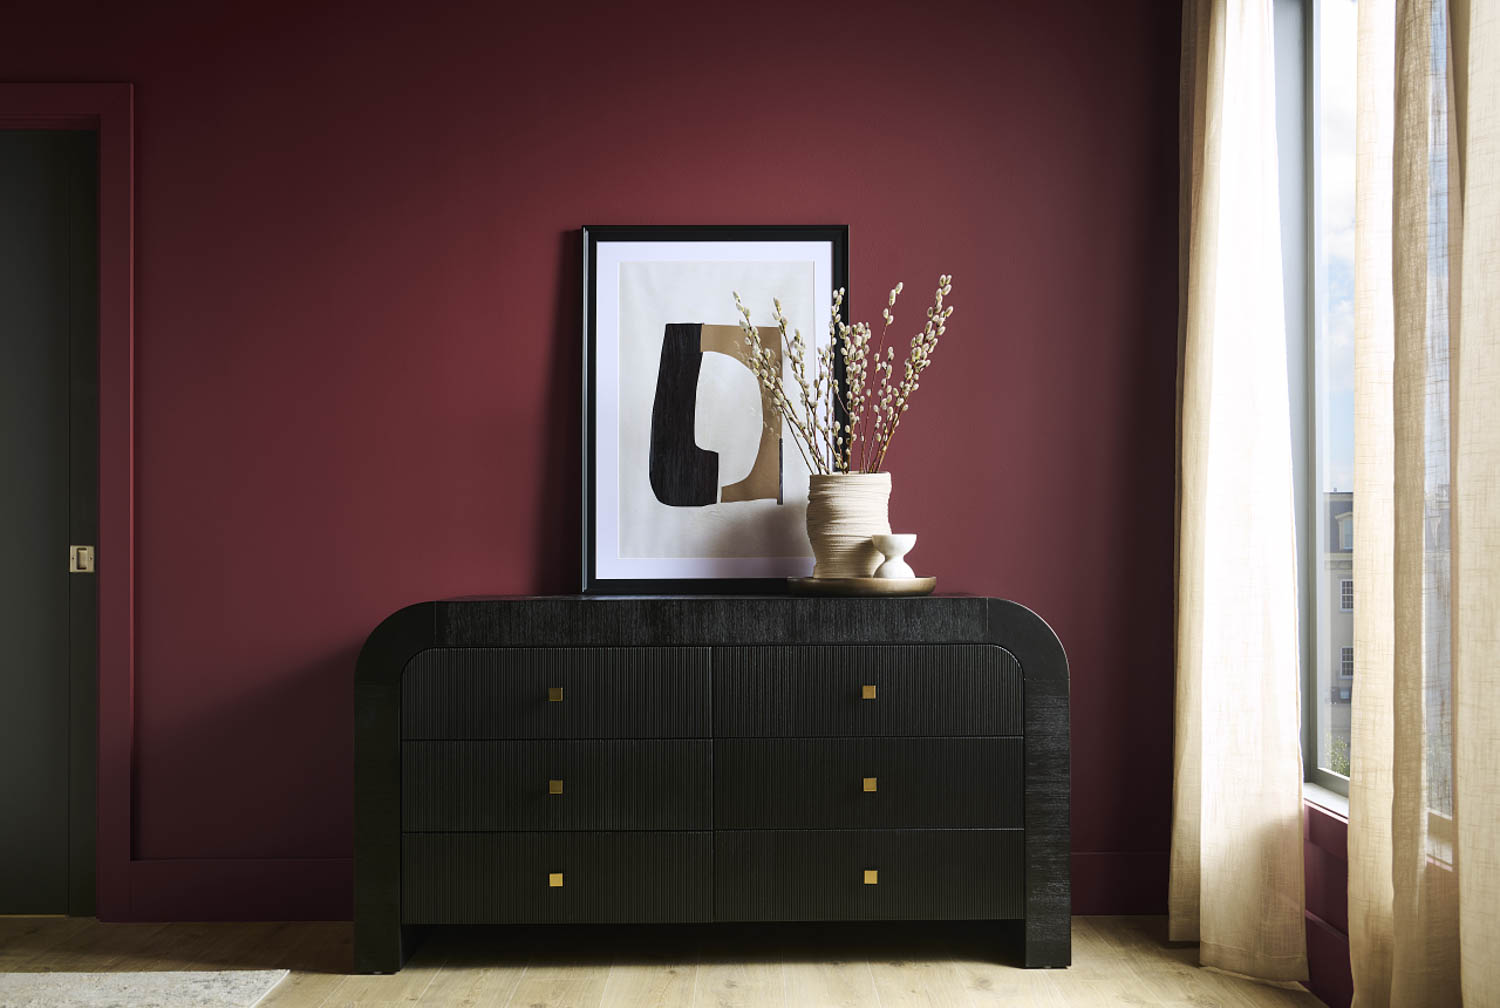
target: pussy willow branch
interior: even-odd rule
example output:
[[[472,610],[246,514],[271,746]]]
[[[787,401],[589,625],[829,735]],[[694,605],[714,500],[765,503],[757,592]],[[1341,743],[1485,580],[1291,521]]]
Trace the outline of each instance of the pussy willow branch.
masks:
[[[904,283],[899,282],[889,293],[887,306],[882,310],[883,322],[880,340],[873,354],[876,370],[883,375],[882,358],[889,330],[894,321],[893,309],[899,296],[903,291]],[[862,410],[860,417],[862,448],[861,460],[863,468],[868,469],[871,462],[870,437],[878,435],[878,413]],[[873,422],[877,429],[875,432],[868,431]],[[862,385],[866,379],[866,374],[861,374]]]
[[[816,421],[813,415],[800,416],[786,395],[784,374],[785,362],[777,360],[775,352],[764,346],[758,327],[750,323],[750,311],[735,292],[735,301],[742,317],[739,323],[745,338],[747,362],[778,414],[778,421],[784,420],[791,429],[792,439],[810,472],[826,473],[830,470],[817,448]],[[779,346],[783,348],[783,358],[791,349],[784,327],[778,324]],[[764,416],[762,421],[780,437],[780,421],[773,427]]]
[[[909,354],[905,362],[903,379],[896,389],[894,401],[888,409],[883,440],[876,460],[875,471],[882,465],[891,441],[904,413],[909,409],[909,400],[919,387],[919,376],[931,363],[932,354],[946,328],[946,321],[953,311],[952,306],[944,308],[944,297],[951,292],[951,275],[942,275],[935,293],[934,306],[928,309],[928,318],[921,333],[913,337]]]
[[[889,293],[879,344],[874,347],[873,366],[880,379],[874,404],[869,403],[872,329],[868,323],[844,324],[841,314],[846,291],[835,290],[828,324],[830,344],[815,351],[816,371],[809,382],[805,357],[808,349],[800,330],[790,326],[778,298],[772,301],[781,359],[763,342],[759,327],[752,324],[750,309],[734,294],[744,336],[746,361],[778,415],[776,427],[763,415],[764,425],[779,434],[783,420],[811,473],[854,472],[856,443],[858,447],[859,472],[879,473],[893,437],[941,337],[953,310],[944,300],[951,291],[951,275],[941,275],[923,330],[912,338],[900,381],[896,381],[894,348],[885,344],[894,318],[893,309],[904,285],[899,283]],[[786,371],[791,372],[795,400],[788,396]],[[837,379],[840,366],[844,377],[842,389]]]

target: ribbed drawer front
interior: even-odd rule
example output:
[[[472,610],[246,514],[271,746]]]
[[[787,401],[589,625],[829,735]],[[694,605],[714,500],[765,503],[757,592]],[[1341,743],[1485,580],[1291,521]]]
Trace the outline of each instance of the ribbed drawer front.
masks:
[[[707,829],[712,827],[712,743],[692,740],[629,740],[625,741],[408,741],[403,743],[403,830],[422,831]]]
[[[702,832],[559,833],[407,834],[402,837],[402,923],[410,924],[598,922],[632,923],[708,921],[712,916],[712,833]],[[560,887],[548,884],[553,873],[560,875]]]
[[[977,645],[805,646],[728,647],[714,649],[714,723],[716,736],[769,737],[822,736],[993,736],[1022,734],[1022,673],[1013,656],[999,646]],[[874,687],[875,697],[865,698],[866,687]]]
[[[1024,914],[1023,833],[1019,830],[902,830],[834,831],[796,830],[788,831],[724,831],[716,833],[715,906],[719,919],[754,921],[1014,918]],[[866,872],[874,871],[873,884],[866,884]]]
[[[1021,738],[962,738],[778,739],[724,739],[716,742],[713,762],[716,826],[722,829],[801,828],[823,829],[928,827],[1019,828],[1023,825],[1023,750]]]
[[[409,662],[402,680],[402,730],[404,739],[706,738],[710,733],[709,648],[434,648],[419,653]]]

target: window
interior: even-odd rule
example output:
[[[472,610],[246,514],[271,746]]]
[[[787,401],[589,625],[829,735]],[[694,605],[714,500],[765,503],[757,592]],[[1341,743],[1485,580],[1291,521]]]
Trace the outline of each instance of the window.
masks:
[[[1353,602],[1354,322],[1355,140],[1357,21],[1357,0],[1304,0],[1311,7],[1309,119],[1311,139],[1307,169],[1310,180],[1307,223],[1310,234],[1309,287],[1310,480],[1320,518],[1313,530],[1314,623],[1316,636],[1308,675],[1316,677],[1320,695],[1331,699],[1315,709],[1307,762],[1314,781],[1346,794],[1351,752],[1351,681],[1354,673],[1353,620],[1339,614],[1352,612]]]
[[[1290,376],[1293,392],[1293,429],[1309,447],[1294,476],[1301,502],[1297,545],[1303,571],[1303,760],[1308,780],[1347,795],[1350,768],[1354,581],[1354,281],[1357,0],[1275,0],[1278,149],[1282,181],[1282,225]],[[1423,706],[1429,841],[1452,835],[1452,750],[1450,480],[1447,354],[1431,352],[1426,379],[1422,625]],[[1449,167],[1446,89],[1434,88],[1427,130],[1429,309],[1425,324],[1429,348],[1448,346],[1446,305]],[[1448,46],[1447,4],[1431,7],[1433,73],[1445,75]]]
[[[1304,763],[1308,780],[1347,794],[1350,752],[1353,643],[1354,455],[1354,277],[1357,0],[1273,0],[1276,36],[1278,151],[1281,173],[1283,257],[1294,434],[1308,446],[1294,476],[1299,497],[1298,548],[1302,571]]]

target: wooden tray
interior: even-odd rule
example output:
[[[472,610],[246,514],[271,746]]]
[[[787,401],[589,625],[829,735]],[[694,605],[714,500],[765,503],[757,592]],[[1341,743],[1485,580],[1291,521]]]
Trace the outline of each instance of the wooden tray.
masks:
[[[789,589],[795,595],[882,596],[919,596],[931,594],[935,590],[936,577],[920,577],[905,579],[867,577],[863,578],[804,578],[788,578]]]

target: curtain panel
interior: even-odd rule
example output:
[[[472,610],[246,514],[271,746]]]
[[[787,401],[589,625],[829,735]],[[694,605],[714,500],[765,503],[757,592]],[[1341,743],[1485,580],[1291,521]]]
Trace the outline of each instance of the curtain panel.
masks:
[[[1500,1005],[1500,802],[1495,783],[1500,777],[1500,353],[1500,189],[1491,175],[1500,161],[1500,25],[1494,5],[1438,0],[1360,0],[1358,52],[1355,392],[1355,680],[1352,715],[1348,916],[1357,1008]]]
[[[1453,330],[1459,366],[1455,369],[1453,463],[1456,494],[1453,505],[1456,551],[1454,565],[1455,765],[1456,855],[1460,876],[1459,926],[1463,997],[1468,1005],[1500,1005],[1500,854],[1500,176],[1500,4],[1475,1],[1454,4],[1452,65],[1457,69],[1454,134],[1462,173],[1462,220],[1459,324]]]
[[[1199,942],[1201,963],[1270,981],[1306,979],[1299,699],[1298,579],[1279,219],[1272,8],[1270,0],[1186,0],[1183,10],[1181,104],[1181,208],[1179,351],[1176,721],[1173,828],[1169,901],[1171,939]]]

